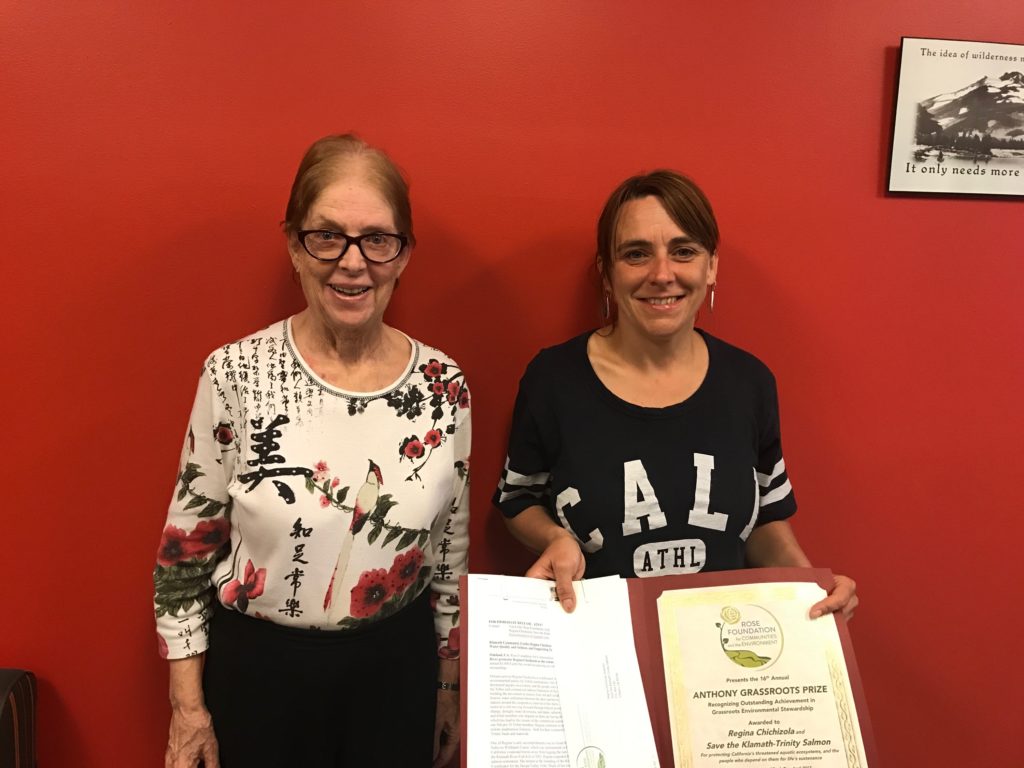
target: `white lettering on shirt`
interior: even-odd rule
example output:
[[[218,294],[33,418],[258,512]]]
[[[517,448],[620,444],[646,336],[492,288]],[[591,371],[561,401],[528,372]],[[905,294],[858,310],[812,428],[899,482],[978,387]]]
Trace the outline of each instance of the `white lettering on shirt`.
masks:
[[[636,575],[642,577],[667,575],[688,574],[699,572],[706,563],[706,545],[701,539],[683,539],[664,542],[654,542],[641,545],[633,552],[633,568]]]
[[[622,529],[624,536],[640,533],[642,529],[641,519],[647,518],[648,531],[663,527],[667,524],[666,517],[660,506],[641,459],[624,462],[624,514]]]
[[[714,469],[714,456],[700,453],[694,453],[694,465],[697,471],[693,508],[689,511],[688,524],[717,531],[725,531],[728,521],[728,515],[720,512],[709,512],[712,470]]]
[[[596,552],[603,547],[603,536],[600,530],[595,528],[588,533],[587,540],[583,541],[570,525],[564,511],[581,502],[581,498],[577,489],[570,486],[557,495],[555,506],[557,514],[562,525],[571,535],[579,541],[584,551],[591,553]]]

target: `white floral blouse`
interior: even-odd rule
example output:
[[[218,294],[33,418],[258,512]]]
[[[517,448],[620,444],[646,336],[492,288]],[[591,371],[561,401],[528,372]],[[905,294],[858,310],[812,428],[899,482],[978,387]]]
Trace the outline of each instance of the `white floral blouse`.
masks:
[[[343,631],[394,614],[430,585],[441,657],[458,656],[458,577],[467,570],[470,395],[461,368],[444,354],[412,339],[409,363],[397,381],[379,392],[358,393],[339,390],[317,377],[297,352],[287,319],[210,354],[204,366],[184,443],[176,487],[161,540],[154,575],[157,628],[161,655],[170,658],[188,657],[206,650],[208,609],[214,597],[226,608],[285,625]]]

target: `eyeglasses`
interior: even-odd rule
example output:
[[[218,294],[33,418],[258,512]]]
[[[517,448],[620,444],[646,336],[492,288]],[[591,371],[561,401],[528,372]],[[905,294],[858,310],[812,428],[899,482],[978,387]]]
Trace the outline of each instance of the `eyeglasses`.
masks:
[[[298,238],[309,255],[315,259],[325,262],[338,261],[351,245],[355,245],[367,261],[379,264],[387,263],[397,258],[408,243],[408,237],[395,233],[373,232],[353,237],[341,232],[326,230],[304,230],[297,233]]]

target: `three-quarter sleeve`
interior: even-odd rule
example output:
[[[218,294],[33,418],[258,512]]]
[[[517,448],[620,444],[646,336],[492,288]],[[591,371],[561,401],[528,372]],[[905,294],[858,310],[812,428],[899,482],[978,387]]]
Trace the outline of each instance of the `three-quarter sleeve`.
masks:
[[[555,420],[538,418],[538,411],[542,410],[542,394],[537,385],[538,378],[536,361],[529,366],[521,381],[515,402],[506,458],[498,486],[492,498],[494,505],[507,517],[514,517],[529,507],[540,505],[550,509],[550,476],[554,438],[548,432]]]
[[[201,653],[207,649],[207,609],[214,598],[211,574],[216,565],[229,552],[230,532],[230,499],[227,489],[237,454],[237,429],[229,413],[222,406],[211,381],[204,371],[199,383],[182,450],[176,484],[161,537],[154,570],[154,604],[160,653],[166,658],[177,659]]]
[[[783,457],[777,387],[774,377],[766,370],[767,379],[762,391],[762,396],[756,477],[759,490],[759,505],[757,521],[759,525],[788,518],[796,512],[796,502]]]
[[[463,379],[458,395],[458,417],[454,425],[454,433],[450,438],[454,443],[453,462],[453,483],[449,506],[440,517],[431,534],[434,559],[434,568],[431,584],[435,623],[440,658],[458,658],[460,651],[460,628],[459,578],[468,572],[471,430],[470,392]]]

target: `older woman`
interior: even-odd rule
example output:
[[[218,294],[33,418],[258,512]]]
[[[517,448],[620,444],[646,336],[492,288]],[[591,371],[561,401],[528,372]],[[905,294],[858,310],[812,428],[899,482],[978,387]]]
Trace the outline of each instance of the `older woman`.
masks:
[[[290,257],[308,306],[302,312],[212,352],[204,365],[183,449],[178,479],[153,574],[160,650],[170,660],[171,723],[166,766],[356,766],[443,766],[455,751],[458,733],[458,577],[466,567],[470,427],[468,389],[461,369],[450,357],[383,323],[383,315],[415,245],[407,185],[390,158],[352,135],[323,138],[308,150],[297,171],[284,223]]]
[[[575,607],[571,579],[615,574],[642,577],[758,566],[809,566],[788,521],[797,508],[782,456],[775,379],[757,358],[694,327],[696,315],[710,288],[712,308],[718,263],[718,228],[707,198],[692,181],[670,170],[629,178],[612,193],[598,222],[597,266],[604,292],[606,326],[540,352],[525,370],[515,407],[506,465],[494,499],[512,533],[540,557],[526,575],[552,579],[567,611]],[[839,575],[829,597],[810,608],[812,617],[840,609],[849,617],[857,603],[853,581]]]

